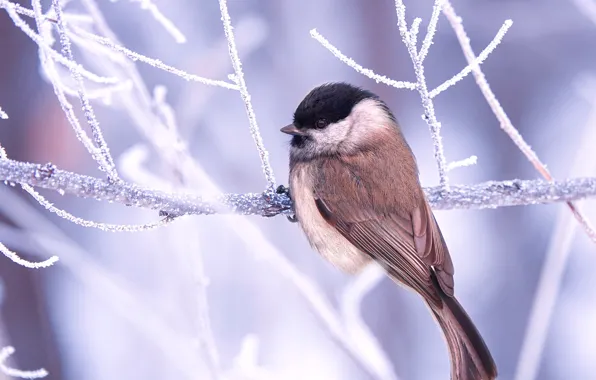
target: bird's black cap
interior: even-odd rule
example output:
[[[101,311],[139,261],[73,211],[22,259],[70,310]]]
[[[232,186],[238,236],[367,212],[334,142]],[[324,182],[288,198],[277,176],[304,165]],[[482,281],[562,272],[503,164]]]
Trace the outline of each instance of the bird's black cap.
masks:
[[[371,92],[347,83],[341,82],[335,83],[327,83],[315,88],[309,93],[306,96],[298,106],[294,114],[293,123],[297,128],[302,129],[317,128],[317,121],[323,120],[327,124],[334,123],[344,119],[349,115],[353,107],[361,101],[365,99],[379,99],[376,95]]]

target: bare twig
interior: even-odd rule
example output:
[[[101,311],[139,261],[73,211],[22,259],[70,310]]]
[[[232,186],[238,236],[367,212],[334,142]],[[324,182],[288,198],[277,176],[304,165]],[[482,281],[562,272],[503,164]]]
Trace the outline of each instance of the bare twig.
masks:
[[[449,190],[449,182],[447,174],[447,163],[444,152],[444,148],[440,131],[441,127],[441,123],[437,120],[432,99],[429,95],[424,71],[423,58],[422,54],[426,55],[431,44],[436,29],[438,13],[442,5],[442,0],[436,0],[426,36],[421,49],[421,55],[418,54],[416,46],[412,44],[412,38],[410,37],[405,16],[405,6],[402,0],[396,0],[395,3],[398,22],[398,28],[403,42],[407,49],[411,59],[417,81],[417,90],[419,94],[424,111],[423,118],[429,127],[433,143],[434,154],[438,170],[440,185],[445,191]]]
[[[472,166],[477,164],[477,156],[473,155],[469,157],[468,158],[457,161],[450,162],[447,167],[447,171],[451,171],[457,168]]]
[[[315,29],[310,30],[310,36],[315,39],[324,47],[329,50],[332,54],[357,72],[379,83],[382,83],[395,88],[400,89],[404,88],[405,89],[415,90],[417,88],[417,84],[412,82],[396,81],[385,76],[377,74],[371,70],[363,67],[350,58],[345,55],[337,48],[333,45]]]
[[[445,0],[443,11],[455,32],[463,52],[471,68],[477,84],[493,112],[499,121],[501,128],[509,135],[512,140],[532,164],[535,168],[546,180],[550,181],[554,180],[546,166],[523,138],[519,132],[514,126],[492,91],[480,67],[476,62],[476,57],[470,43],[470,39],[467,35],[463,26],[461,18],[456,14],[454,9],[449,0]],[[587,219],[575,205],[569,201],[567,204],[577,220],[591,239],[596,243],[596,232]]]
[[[437,27],[438,20],[441,10],[442,4],[443,6],[442,0],[437,0],[434,4],[429,24],[427,28],[427,33],[424,39],[420,50],[417,55],[417,59],[421,65],[426,57],[433,41],[434,35],[436,31]],[[417,46],[414,43],[413,46]]]
[[[225,34],[228,44],[229,53],[234,71],[233,80],[237,85],[244,103],[250,127],[250,131],[257,148],[260,158],[263,172],[266,178],[269,192],[273,193],[276,185],[274,174],[269,159],[268,152],[265,147],[261,136],[251,101],[251,97],[248,91],[244,78],[244,74],[242,68],[242,64],[237,49],[226,0],[219,0],[220,10]]]
[[[491,52],[500,44],[505,34],[513,24],[512,20],[506,20],[493,39],[481,53],[471,61],[468,62],[468,65],[457,74],[430,92],[429,97],[433,98],[463,79],[472,71],[486,60]],[[445,5],[447,8],[448,4]]]
[[[196,75],[188,73],[164,63],[160,60],[144,56],[118,44],[107,38],[90,33],[76,26],[69,27],[79,35],[87,39],[98,43],[112,50],[122,54],[134,61],[139,61],[150,65],[161,70],[165,71],[180,77],[188,81],[195,81],[202,84],[236,90],[240,89],[237,85],[226,81],[216,80],[206,78]]]
[[[75,82],[76,86],[76,90],[81,103],[81,106],[92,134],[94,143],[102,158],[100,162],[100,169],[107,173],[109,180],[115,181],[119,179],[115,165],[95,114],[85,90],[83,79],[79,70],[74,66],[70,68],[71,75]],[[60,3],[60,0],[52,0],[52,6],[55,13],[57,22],[56,24],[62,49],[62,54],[71,61],[76,63],[72,52],[70,39],[66,31],[66,27]],[[39,31],[41,34],[41,26],[43,21],[43,17],[41,13],[41,5],[40,0],[33,0],[33,6]]]
[[[421,18],[415,18],[409,30],[405,14],[406,8],[402,0],[395,0],[395,4],[399,30],[402,40],[408,51],[414,70],[417,83],[397,81],[375,73],[371,70],[363,67],[345,55],[314,29],[309,34],[319,42],[335,56],[356,71],[374,80],[396,88],[414,89],[418,91],[424,110],[422,117],[429,127],[433,142],[434,154],[438,169],[440,185],[444,190],[449,190],[449,183],[447,172],[454,166],[446,162],[440,131],[441,123],[437,120],[432,99],[440,93],[461,80],[472,71],[472,67],[481,64],[496,47],[512,23],[510,19],[506,21],[493,40],[475,61],[467,66],[454,76],[432,91],[429,91],[426,82],[423,63],[433,42],[439,15],[445,2],[441,0],[435,0],[427,32],[419,52],[417,48],[418,35]]]
[[[5,364],[6,361],[15,351],[14,347],[10,346],[6,346],[0,350],[0,370],[5,374],[9,376],[26,379],[32,379],[43,378],[47,376],[48,372],[43,368],[37,370],[29,371],[22,370],[16,369],[9,367]]]

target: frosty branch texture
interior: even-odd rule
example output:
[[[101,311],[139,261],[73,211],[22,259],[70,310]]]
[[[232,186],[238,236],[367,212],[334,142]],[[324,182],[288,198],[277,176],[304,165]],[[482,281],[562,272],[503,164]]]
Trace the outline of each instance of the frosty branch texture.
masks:
[[[100,164],[100,168],[107,173],[108,177],[113,181],[117,180],[119,177],[113,160],[92,106],[86,93],[82,76],[76,65],[70,68],[71,75],[75,82],[77,95],[80,100],[82,109],[92,132],[93,140],[101,158]],[[52,0],[52,5],[53,9],[56,14],[56,24],[63,55],[69,60],[75,62],[74,57],[72,52],[70,39],[66,31],[65,23],[59,0]],[[41,12],[41,4],[39,0],[33,1],[35,16],[40,33],[42,29],[43,16]]]
[[[234,73],[231,77],[238,86],[242,98],[245,106],[247,116],[249,121],[250,131],[257,148],[260,158],[263,172],[267,181],[269,192],[273,192],[276,183],[273,171],[269,161],[269,156],[262,140],[257,122],[255,113],[252,106],[251,97],[248,91],[244,78],[244,74],[242,68],[242,64],[237,49],[226,0],[219,0],[220,8],[225,35],[227,40],[230,58],[232,62]]]
[[[28,379],[35,379],[47,377],[48,373],[43,367],[37,370],[30,371],[15,369],[8,366],[5,363],[8,359],[15,351],[14,347],[10,346],[6,346],[0,350],[0,370],[8,376],[19,378]]]
[[[8,159],[0,159],[0,181],[30,185],[80,197],[113,202],[131,206],[159,210],[174,216],[185,215],[209,215],[215,213],[270,216],[292,213],[292,201],[284,194],[255,193],[239,194],[226,194],[209,198],[191,194],[179,194],[153,190],[127,183],[111,183],[106,180],[55,169],[51,175],[40,174],[46,165],[19,162]],[[497,182],[493,181],[468,186],[455,185],[448,191],[443,191],[440,186],[425,188],[426,194],[433,208],[437,210],[462,209],[480,209],[570,201],[596,196],[596,178],[577,178],[564,181],[552,182],[537,180],[514,180]]]
[[[550,181],[554,180],[546,166],[539,158],[515,127],[502,107],[492,90],[486,78],[479,65],[479,59],[486,51],[485,49],[477,59],[471,46],[469,38],[466,33],[461,19],[456,13],[453,7],[449,1],[445,0],[443,11],[455,32],[470,69],[473,73],[475,80],[491,109],[499,121],[500,125],[503,130],[532,164],[535,168],[545,179]],[[590,222],[582,213],[578,206],[569,201],[566,203],[576,219],[593,242],[596,242],[596,232]]]
[[[420,51],[417,47],[418,36],[421,19],[415,18],[409,30],[406,19],[406,8],[402,0],[395,0],[398,28],[403,42],[407,49],[411,60],[416,78],[416,83],[397,81],[375,73],[371,70],[363,67],[350,58],[346,56],[319,33],[315,29],[311,30],[311,35],[335,56],[356,71],[376,81],[397,88],[415,89],[419,93],[424,111],[422,117],[429,127],[433,143],[434,153],[439,175],[440,185],[444,190],[449,190],[449,183],[447,172],[456,167],[465,166],[459,163],[448,164],[445,157],[441,134],[440,135],[441,124],[436,117],[432,99],[445,90],[461,80],[471,72],[472,68],[481,64],[498,45],[509,28],[512,24],[511,20],[506,21],[493,40],[482,53],[482,54],[457,74],[432,91],[428,90],[425,76],[423,63],[432,44],[441,10],[446,1],[442,0],[435,0],[429,24]]]

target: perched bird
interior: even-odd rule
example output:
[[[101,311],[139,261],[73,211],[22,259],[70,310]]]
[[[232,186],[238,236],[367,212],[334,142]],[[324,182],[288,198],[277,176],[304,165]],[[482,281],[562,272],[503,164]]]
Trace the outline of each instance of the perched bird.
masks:
[[[452,380],[491,380],[497,377],[497,369],[488,348],[471,320],[454,296],[454,268],[448,249],[420,184],[416,160],[388,106],[373,93],[346,83],[328,83],[315,88],[299,104],[294,114],[293,123],[281,129],[284,133],[292,135],[290,151],[290,196],[294,203],[296,216],[312,247],[338,268],[349,273],[356,273],[372,259],[379,263],[394,281],[411,289],[421,295],[444,333],[450,355]]]

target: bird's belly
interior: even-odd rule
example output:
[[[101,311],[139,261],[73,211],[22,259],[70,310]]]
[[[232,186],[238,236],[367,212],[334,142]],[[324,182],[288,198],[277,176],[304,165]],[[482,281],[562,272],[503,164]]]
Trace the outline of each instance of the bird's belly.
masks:
[[[342,271],[349,273],[356,273],[368,264],[371,259],[368,255],[360,251],[345,238],[332,226],[322,217],[315,203],[315,199],[313,193],[312,174],[308,172],[308,166],[302,165],[299,167],[295,167],[290,177],[290,189],[297,218],[311,246],[321,254],[326,259]]]

